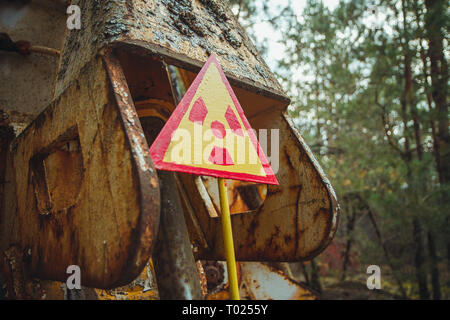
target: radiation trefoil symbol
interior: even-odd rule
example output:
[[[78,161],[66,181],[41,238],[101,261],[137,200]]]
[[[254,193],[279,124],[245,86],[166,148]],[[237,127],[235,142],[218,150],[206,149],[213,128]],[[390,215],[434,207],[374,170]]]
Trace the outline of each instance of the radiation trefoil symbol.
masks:
[[[211,55],[187,91],[152,145],[150,151],[156,169],[184,172],[199,175],[206,175],[246,181],[271,184],[279,184],[257,139],[230,85],[215,56]]]

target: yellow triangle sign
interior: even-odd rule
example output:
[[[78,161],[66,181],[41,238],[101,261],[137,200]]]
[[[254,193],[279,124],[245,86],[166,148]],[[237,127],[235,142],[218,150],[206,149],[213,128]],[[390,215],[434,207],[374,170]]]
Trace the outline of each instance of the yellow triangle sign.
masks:
[[[194,174],[271,184],[278,184],[277,180],[233,91],[215,56],[211,55],[191,85],[150,148],[150,152],[156,168],[165,170],[185,172]]]

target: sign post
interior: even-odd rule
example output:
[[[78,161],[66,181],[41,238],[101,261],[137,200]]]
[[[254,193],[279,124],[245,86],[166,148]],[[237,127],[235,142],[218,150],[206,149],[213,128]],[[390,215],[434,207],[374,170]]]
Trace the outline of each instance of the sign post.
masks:
[[[239,294],[231,220],[225,179],[231,179],[270,184],[279,184],[239,103],[231,87],[214,54],[212,54],[200,71],[151,146],[150,151],[155,167],[161,170],[177,171],[199,175],[206,175],[218,178],[224,246],[224,252],[227,262],[231,299],[239,300]]]
[[[229,280],[230,294],[232,300],[239,300],[239,290],[237,276],[234,247],[232,230],[230,213],[228,201],[227,188],[226,183],[224,178],[218,178],[218,183],[220,200],[221,208],[221,213],[222,231],[224,240],[224,244],[227,266]]]

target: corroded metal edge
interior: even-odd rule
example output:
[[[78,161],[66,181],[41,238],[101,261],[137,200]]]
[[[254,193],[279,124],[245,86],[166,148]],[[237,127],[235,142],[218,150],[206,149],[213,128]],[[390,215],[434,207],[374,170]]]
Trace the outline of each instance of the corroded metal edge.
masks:
[[[73,4],[79,5],[82,13],[83,32],[71,31],[67,33],[63,47],[56,85],[55,95],[59,95],[78,75],[84,65],[103,48],[107,47],[115,42],[135,41],[135,40],[157,45],[157,50],[164,48],[170,52],[195,59],[199,62],[204,62],[211,52],[215,52],[223,62],[222,66],[227,74],[232,74],[238,79],[253,82],[260,88],[282,92],[282,88],[264,61],[249,37],[240,25],[225,0],[201,0],[189,1],[151,0],[147,1],[133,0],[122,1],[114,0],[95,1],[85,0],[74,0]]]
[[[122,40],[120,41],[112,42],[109,47],[120,49],[125,49],[134,51],[139,54],[150,55],[159,57],[160,60],[164,60],[167,64],[176,66],[195,73],[198,73],[206,61],[200,61],[187,57],[187,56],[173,51],[160,45],[140,40]],[[231,85],[253,92],[257,93],[263,96],[277,100],[283,103],[284,109],[290,104],[291,100],[285,93],[274,88],[269,88],[248,79],[240,79],[226,71],[224,71]]]
[[[121,122],[134,159],[133,166],[139,180],[140,191],[139,198],[141,210],[138,226],[139,230],[133,233],[134,237],[133,241],[136,249],[134,253],[129,259],[119,279],[113,286],[125,285],[135,279],[146,265],[150,256],[155,243],[159,226],[160,212],[160,196],[158,178],[149,152],[149,148],[146,140],[121,66],[118,60],[110,50],[104,50],[102,56],[119,113]]]
[[[318,247],[305,257],[300,260],[302,261],[306,261],[310,260],[319,254],[326,249],[326,248],[333,239],[337,230],[339,220],[340,212],[340,208],[335,191],[326,175],[321,166],[306,143],[303,138],[298,131],[289,116],[285,113],[281,114],[288,124],[292,132],[296,137],[300,147],[305,153],[313,166],[316,170],[320,177],[323,184],[327,191],[328,197],[330,200],[330,208],[329,212],[331,213],[329,220],[328,229],[328,237],[324,238]]]
[[[110,284],[97,286],[105,289],[127,284],[134,280],[140,273],[150,258],[154,245],[159,224],[160,200],[158,180],[148,150],[148,146],[145,138],[124,77],[119,63],[112,57],[106,54],[103,58],[107,84],[110,88],[110,98],[116,109],[123,129],[124,136],[132,157],[133,174],[138,179],[137,183],[139,196],[139,211],[138,222],[135,228],[131,233],[131,243],[129,247],[130,253],[125,264],[121,269],[119,277]],[[36,126],[40,127],[48,114],[52,111],[54,106],[63,98],[65,91],[58,97],[33,120],[27,125],[25,130],[12,140],[11,147],[14,150],[23,138],[25,132]],[[30,270],[23,270],[27,277]],[[64,280],[56,278],[52,280]],[[17,258],[22,260],[22,256]]]

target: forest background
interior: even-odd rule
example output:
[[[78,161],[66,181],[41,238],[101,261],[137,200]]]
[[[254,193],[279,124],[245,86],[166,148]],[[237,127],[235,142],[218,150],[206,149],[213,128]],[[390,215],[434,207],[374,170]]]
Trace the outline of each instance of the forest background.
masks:
[[[320,162],[336,190],[341,208],[341,217],[337,235],[328,249],[312,261],[291,266],[296,278],[320,293],[322,298],[345,299],[450,299],[450,204],[450,141],[447,97],[448,87],[448,51],[449,19],[448,2],[440,0],[354,0],[350,1],[284,0],[265,1],[249,0],[230,0],[232,9],[261,52],[292,100],[289,112],[300,132]],[[369,291],[366,286],[368,265],[380,265],[382,290]]]

